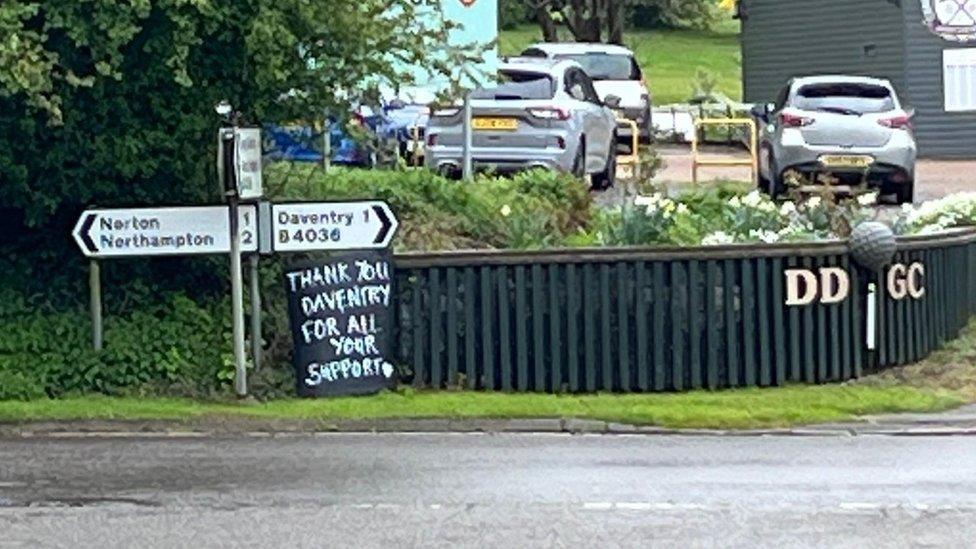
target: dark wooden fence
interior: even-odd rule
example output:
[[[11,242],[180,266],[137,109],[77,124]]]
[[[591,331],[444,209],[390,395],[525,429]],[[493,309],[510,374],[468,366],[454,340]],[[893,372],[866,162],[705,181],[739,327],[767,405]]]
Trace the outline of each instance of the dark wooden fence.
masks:
[[[549,392],[640,392],[777,385],[790,382],[819,383],[852,379],[866,370],[915,361],[957,333],[976,308],[976,235],[968,232],[939,237],[902,239],[896,262],[922,263],[926,273],[914,276],[914,286],[924,286],[924,297],[894,299],[886,294],[887,273],[876,275],[853,265],[845,242],[685,249],[613,249],[530,252],[469,252],[401,255],[396,257],[397,358],[412,374],[413,385],[420,387]],[[815,273],[832,266],[849,273],[850,295],[837,304],[786,305],[786,269],[805,269]],[[873,281],[876,287],[875,350],[868,348],[868,291]]]

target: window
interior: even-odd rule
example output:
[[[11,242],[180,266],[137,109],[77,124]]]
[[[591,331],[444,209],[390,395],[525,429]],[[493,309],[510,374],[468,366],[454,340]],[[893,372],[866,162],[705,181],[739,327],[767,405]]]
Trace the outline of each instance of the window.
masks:
[[[571,68],[566,71],[564,78],[564,89],[569,96],[581,101],[585,100],[585,92],[582,91],[582,85],[579,79],[577,70]],[[575,89],[578,85],[580,89]]]
[[[607,80],[639,80],[643,77],[636,62],[631,56],[618,54],[610,54],[599,52],[590,52],[583,54],[565,54],[555,55],[556,59],[569,59],[580,63],[585,71],[595,81]]]
[[[802,110],[833,112],[842,114],[859,115],[866,113],[874,113],[887,112],[895,109],[895,102],[891,92],[888,88],[880,85],[845,82],[808,85],[804,86],[799,89],[793,105]]]
[[[976,49],[951,49],[943,51],[944,95],[944,107],[947,112],[976,111]]]
[[[500,72],[500,80],[504,83],[522,83],[538,81],[544,81],[554,94],[556,85],[554,80],[550,74],[517,70],[504,70]]]
[[[779,93],[776,99],[775,104],[775,110],[778,111],[782,110],[785,106],[788,100],[789,96],[792,86],[792,82],[786,85]]]
[[[522,57],[526,57],[543,58],[547,57],[546,53],[542,50],[537,48],[530,48],[523,51],[520,55]]]
[[[601,99],[596,91],[592,81],[585,73],[578,74],[578,82],[582,85],[585,96],[585,100],[598,105],[602,105]]]

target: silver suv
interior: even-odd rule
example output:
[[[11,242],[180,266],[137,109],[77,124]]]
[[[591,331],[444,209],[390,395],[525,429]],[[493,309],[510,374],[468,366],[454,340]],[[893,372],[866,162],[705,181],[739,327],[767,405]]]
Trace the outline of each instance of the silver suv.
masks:
[[[594,188],[606,188],[614,184],[616,169],[616,118],[613,109],[620,99],[610,95],[601,102],[590,79],[575,61],[535,59],[514,59],[499,66],[500,83],[497,87],[474,90],[471,94],[472,116],[472,162],[476,170],[489,170],[501,173],[539,167],[571,173],[580,177],[591,175]],[[426,166],[449,176],[458,176],[462,165],[463,113],[460,107],[437,108],[432,112],[427,130]]]
[[[648,143],[652,136],[652,96],[643,73],[636,60],[633,52],[623,46],[595,43],[537,43],[524,50],[520,56],[527,57],[540,57],[552,59],[567,59],[577,61],[592,79],[597,92],[602,99],[611,94],[620,98],[620,106],[617,111],[625,118],[635,121],[637,125],[641,142]],[[622,143],[630,143],[632,139],[631,128],[622,125],[618,131]]]
[[[914,194],[915,165],[917,150],[911,124],[913,113],[903,108],[891,83],[887,80],[852,76],[817,76],[792,79],[781,91],[775,103],[755,107],[752,112],[762,124],[759,154],[760,188],[775,197],[786,190],[786,177],[793,172],[814,185],[827,184],[859,185],[863,183],[880,189],[881,194],[894,195],[899,203],[912,202]]]

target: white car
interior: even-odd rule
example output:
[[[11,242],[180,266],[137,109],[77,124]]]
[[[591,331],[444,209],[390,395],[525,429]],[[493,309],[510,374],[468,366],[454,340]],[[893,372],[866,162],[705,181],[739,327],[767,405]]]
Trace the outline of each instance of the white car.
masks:
[[[639,131],[639,136],[642,142],[649,142],[652,135],[652,122],[651,118],[652,96],[645,79],[632,51],[622,46],[596,43],[537,43],[524,50],[519,56],[526,57],[543,57],[551,59],[568,59],[578,62],[592,79],[597,92],[603,100],[610,94],[620,98],[620,106],[617,110],[625,118],[636,121]],[[621,126],[617,134],[622,142],[629,142],[632,138],[631,130],[625,126]]]
[[[614,185],[616,173],[616,116],[613,110],[619,100],[611,94],[602,100],[598,97],[591,80],[578,63],[569,60],[515,59],[499,66],[500,84],[496,87],[477,89],[471,93],[472,121],[472,164],[474,169],[506,173],[536,168],[552,169],[582,177],[590,175],[593,188],[604,189]],[[434,109],[427,128],[427,167],[451,177],[457,177],[462,170],[464,130],[462,108],[454,107]]]

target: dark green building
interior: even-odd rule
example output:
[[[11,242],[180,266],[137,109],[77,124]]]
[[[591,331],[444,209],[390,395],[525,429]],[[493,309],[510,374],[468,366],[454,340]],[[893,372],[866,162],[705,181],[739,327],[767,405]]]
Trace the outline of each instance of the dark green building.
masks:
[[[739,17],[742,22],[742,57],[745,101],[757,103],[771,101],[790,77],[820,74],[848,74],[881,77],[891,80],[899,91],[903,103],[916,111],[915,126],[920,155],[927,157],[976,158],[976,2],[961,0],[739,0]]]

